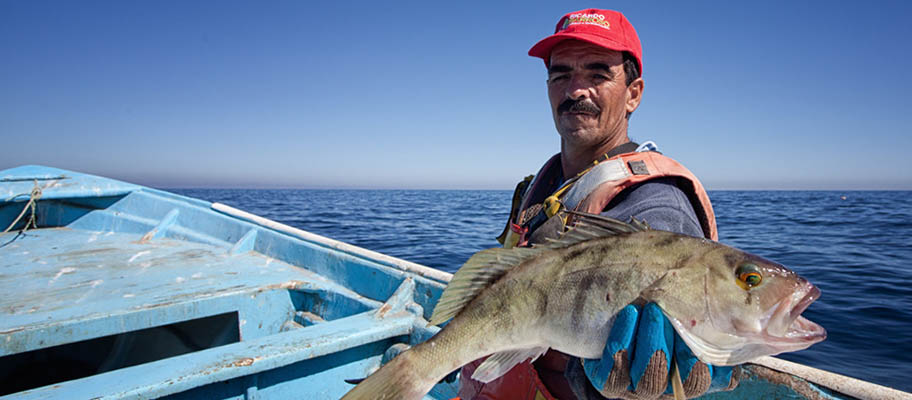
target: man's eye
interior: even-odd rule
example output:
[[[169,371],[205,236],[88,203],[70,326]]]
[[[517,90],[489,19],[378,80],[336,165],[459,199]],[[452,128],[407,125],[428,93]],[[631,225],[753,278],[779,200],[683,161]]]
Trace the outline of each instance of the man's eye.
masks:
[[[593,76],[593,80],[597,82],[602,82],[610,79],[609,78],[609,77],[605,75],[600,74],[596,74]]]
[[[556,75],[549,78],[549,83],[559,82],[564,80],[566,79],[566,75]]]

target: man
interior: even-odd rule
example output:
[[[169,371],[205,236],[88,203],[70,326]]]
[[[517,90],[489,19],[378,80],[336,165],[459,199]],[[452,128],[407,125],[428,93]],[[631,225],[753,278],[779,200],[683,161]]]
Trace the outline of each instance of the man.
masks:
[[[622,220],[634,217],[649,224],[653,228],[716,240],[717,236],[713,211],[703,186],[685,167],[657,152],[652,141],[641,145],[631,142],[627,133],[628,119],[641,103],[644,88],[641,44],[633,27],[621,13],[607,10],[588,9],[567,14],[559,20],[554,33],[531,48],[529,55],[543,59],[548,70],[548,94],[555,126],[561,138],[561,152],[548,160],[535,177],[529,177],[517,186],[509,222],[499,240],[507,247],[531,245],[561,235],[566,222],[558,211],[566,209],[598,213]],[[620,311],[611,331],[602,360],[580,360],[552,351],[533,363],[522,362],[504,376],[486,384],[472,380],[471,375],[480,361],[468,365],[462,371],[459,396],[464,399],[547,399],[619,397],[628,398],[656,398],[667,391],[673,354],[681,372],[687,397],[696,397],[711,389],[731,389],[737,384],[730,368],[717,368],[698,361],[675,333],[655,303],[641,308],[632,305]]]

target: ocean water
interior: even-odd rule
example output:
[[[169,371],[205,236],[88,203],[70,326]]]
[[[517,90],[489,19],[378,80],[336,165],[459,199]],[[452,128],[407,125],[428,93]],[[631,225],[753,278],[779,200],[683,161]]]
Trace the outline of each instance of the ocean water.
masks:
[[[886,191],[715,191],[709,193],[716,211],[721,242],[784,264],[819,286],[823,295],[803,315],[828,329],[828,339],[801,352],[785,354],[781,358],[912,392],[912,216],[912,192]],[[509,210],[512,191],[327,190],[171,189],[177,193],[229,205],[315,233],[452,273],[477,250],[498,246],[494,238],[501,233]]]

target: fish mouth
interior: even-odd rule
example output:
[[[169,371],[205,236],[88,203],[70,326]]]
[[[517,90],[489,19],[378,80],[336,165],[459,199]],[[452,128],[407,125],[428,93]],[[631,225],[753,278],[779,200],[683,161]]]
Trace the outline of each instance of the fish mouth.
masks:
[[[789,316],[793,321],[800,317],[800,314],[804,312],[809,306],[812,303],[820,297],[821,293],[819,289],[815,286],[811,285],[804,297],[800,299],[796,305],[789,311]]]
[[[788,296],[782,300],[776,308],[764,333],[765,339],[789,348],[797,347],[804,348],[825,339],[827,334],[824,328],[800,315],[816,300],[820,297],[821,291],[815,286],[808,282],[809,289],[795,302],[796,295]]]

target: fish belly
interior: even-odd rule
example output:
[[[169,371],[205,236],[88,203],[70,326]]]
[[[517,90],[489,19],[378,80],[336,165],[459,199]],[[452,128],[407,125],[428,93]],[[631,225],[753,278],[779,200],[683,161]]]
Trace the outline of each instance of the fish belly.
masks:
[[[574,324],[569,321],[561,321],[553,324],[547,328],[547,341],[552,349],[577,357],[593,359],[601,357],[613,323],[613,317],[607,321],[601,320],[580,321]]]

